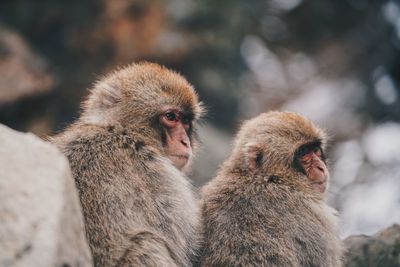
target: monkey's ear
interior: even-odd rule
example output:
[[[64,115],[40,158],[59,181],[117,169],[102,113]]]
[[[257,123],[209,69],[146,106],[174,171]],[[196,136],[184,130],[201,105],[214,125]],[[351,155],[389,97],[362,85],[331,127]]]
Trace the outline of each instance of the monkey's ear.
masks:
[[[91,93],[89,97],[88,102],[91,102],[92,106],[92,108],[95,108],[101,110],[105,110],[111,108],[117,103],[120,101],[121,97],[121,92],[107,83],[105,82],[98,82],[95,86]]]
[[[244,150],[247,167],[250,171],[254,171],[262,165],[263,157],[264,156],[263,151],[261,147],[255,143],[249,143],[245,145],[245,152]]]
[[[108,115],[110,111],[121,99],[121,91],[117,90],[105,82],[99,81],[92,90],[88,98],[83,105],[84,114],[83,119],[87,122],[101,125],[107,123]]]

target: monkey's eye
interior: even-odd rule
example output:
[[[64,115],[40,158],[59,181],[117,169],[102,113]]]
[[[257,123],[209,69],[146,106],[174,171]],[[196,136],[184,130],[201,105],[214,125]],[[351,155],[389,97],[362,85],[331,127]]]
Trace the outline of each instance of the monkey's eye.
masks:
[[[160,118],[161,123],[165,126],[169,128],[174,128],[181,119],[181,117],[179,113],[175,111],[167,111],[161,115]]]
[[[172,122],[173,121],[178,121],[178,117],[176,113],[172,112],[166,112],[164,115],[166,119]]]
[[[322,151],[320,147],[316,146],[314,147],[313,147],[312,151],[319,157],[323,156],[322,155]]]
[[[165,112],[160,116],[160,120],[163,125],[169,128],[173,128],[180,124],[184,127],[186,131],[190,131],[192,124],[192,120],[190,116],[182,114],[183,113],[177,110],[170,110]]]

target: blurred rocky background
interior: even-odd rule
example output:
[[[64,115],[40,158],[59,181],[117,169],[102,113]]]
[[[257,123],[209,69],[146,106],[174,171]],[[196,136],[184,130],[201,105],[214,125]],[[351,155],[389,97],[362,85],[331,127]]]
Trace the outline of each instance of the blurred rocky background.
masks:
[[[85,0],[55,1],[1,0],[0,5],[0,122],[20,131],[30,131],[43,137],[61,130],[78,116],[80,103],[97,76],[121,65],[140,60],[155,61],[181,72],[196,88],[209,111],[200,130],[203,148],[195,162],[192,177],[196,185],[201,185],[211,178],[219,164],[226,158],[233,134],[242,120],[272,109],[296,111],[307,116],[327,129],[332,137],[329,153],[331,157],[332,185],[329,191],[329,202],[342,213],[341,237],[353,234],[372,234],[400,220],[400,2],[391,0],[223,0],[216,1],[206,0]]]
[[[345,255],[344,266],[349,267],[396,267],[400,266],[400,224],[396,224],[380,231],[372,236],[360,235],[351,236],[345,239],[344,243],[347,249]]]

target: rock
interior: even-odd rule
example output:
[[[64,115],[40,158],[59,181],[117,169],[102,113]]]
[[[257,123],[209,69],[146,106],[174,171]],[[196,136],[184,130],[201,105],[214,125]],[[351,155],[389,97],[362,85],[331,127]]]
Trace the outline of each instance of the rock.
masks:
[[[360,235],[347,237],[344,241],[347,251],[345,255],[345,267],[370,267],[375,266],[396,267],[400,266],[400,224],[395,224],[379,232],[372,236]]]
[[[53,79],[46,71],[46,63],[44,59],[33,52],[29,46],[19,34],[8,29],[0,25],[0,104],[10,103],[20,99],[21,98],[28,96],[41,94],[50,90],[53,84]]]
[[[0,124],[0,266],[4,267],[11,266],[44,266],[92,266],[89,248],[85,238],[83,218],[77,193],[66,158],[52,145],[43,141],[32,134],[23,134],[10,129]]]

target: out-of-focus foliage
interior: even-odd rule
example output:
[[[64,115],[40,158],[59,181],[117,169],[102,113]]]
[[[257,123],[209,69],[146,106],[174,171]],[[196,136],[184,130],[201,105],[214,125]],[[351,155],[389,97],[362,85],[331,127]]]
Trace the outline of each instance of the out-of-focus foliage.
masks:
[[[37,88],[37,82],[30,85],[36,93],[30,97],[25,94],[13,102],[0,104],[0,121],[19,130],[29,130],[43,136],[59,130],[77,117],[80,101],[87,95],[87,89],[97,76],[123,64],[138,60],[156,61],[181,72],[197,89],[209,112],[199,133],[204,147],[194,164],[193,179],[198,186],[211,178],[219,164],[229,154],[231,138],[240,121],[271,109],[290,110],[304,114],[327,129],[333,137],[330,149],[332,176],[329,200],[342,214],[342,234],[346,236],[352,233],[371,233],[400,219],[400,73],[400,2],[391,0],[267,0],[227,0],[215,1],[174,0],[52,1],[4,0],[0,5],[0,59],[0,96],[15,93],[15,78],[5,78],[4,72],[11,69],[10,62],[22,62],[21,70],[28,70],[28,76],[20,75],[20,79],[46,77],[45,89]],[[11,49],[5,32],[15,34],[23,44],[18,52]]]

